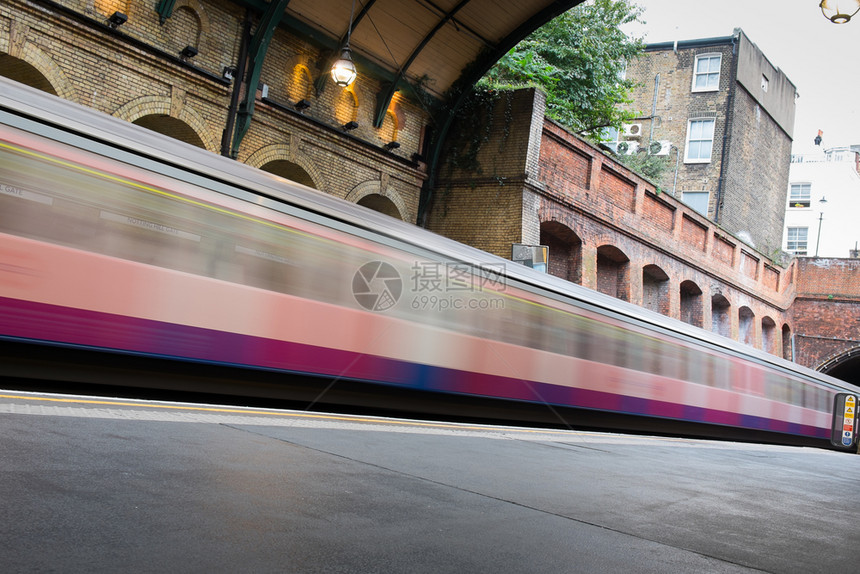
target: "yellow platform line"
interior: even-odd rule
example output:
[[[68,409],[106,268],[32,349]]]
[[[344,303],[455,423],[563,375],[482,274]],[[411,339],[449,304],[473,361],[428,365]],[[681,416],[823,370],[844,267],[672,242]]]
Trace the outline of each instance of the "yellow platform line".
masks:
[[[350,416],[256,410],[241,408],[211,407],[184,405],[171,405],[105,400],[50,397],[38,397],[23,395],[0,394],[0,399],[7,399],[62,403],[92,405],[121,406],[201,412],[210,412],[228,414],[261,415],[268,416],[369,423],[386,425],[483,431],[500,430],[492,427],[406,421]],[[581,432],[562,430],[547,430],[509,427],[504,427],[504,432],[540,434],[579,435],[594,434]]]

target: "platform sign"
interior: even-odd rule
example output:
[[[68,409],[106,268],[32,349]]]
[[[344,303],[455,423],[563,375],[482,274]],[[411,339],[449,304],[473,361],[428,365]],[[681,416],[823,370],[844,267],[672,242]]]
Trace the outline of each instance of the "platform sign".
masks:
[[[835,397],[834,404],[831,443],[835,446],[848,449],[855,446],[857,442],[857,419],[858,397],[856,394],[844,393],[838,393]]]

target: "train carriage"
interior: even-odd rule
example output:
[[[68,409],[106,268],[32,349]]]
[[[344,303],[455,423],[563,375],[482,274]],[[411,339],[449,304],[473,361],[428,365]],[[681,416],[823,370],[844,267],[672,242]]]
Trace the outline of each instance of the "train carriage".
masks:
[[[833,394],[849,387],[839,381],[711,333],[442,238],[426,231],[0,78],[0,337],[7,344],[46,352],[58,348],[203,366],[259,371],[284,377],[309,377],[313,400],[335,396],[334,386],[348,403],[361,388],[363,404],[381,403],[405,389],[424,397],[470,397],[505,402],[507,416],[518,417],[516,405],[538,405],[563,424],[577,424],[579,413],[590,413],[599,426],[602,415],[623,415],[627,420],[694,423],[717,434],[765,431],[783,439],[829,440]],[[9,377],[14,362],[7,354],[0,366]]]

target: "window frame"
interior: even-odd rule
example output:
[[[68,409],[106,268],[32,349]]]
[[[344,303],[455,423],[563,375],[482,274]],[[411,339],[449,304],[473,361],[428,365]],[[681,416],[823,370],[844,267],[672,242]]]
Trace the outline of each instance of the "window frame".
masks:
[[[692,78],[691,92],[708,92],[719,91],[720,87],[722,59],[722,53],[704,53],[695,55]],[[710,69],[710,63],[708,71],[704,72],[699,72],[699,64],[700,60],[712,60],[716,58],[718,62],[716,73]],[[716,74],[716,85],[712,86],[708,80],[705,87],[701,87],[697,86],[697,81],[700,76],[712,76]]]
[[[710,163],[713,158],[715,135],[716,117],[704,117],[702,118],[692,118],[688,120],[685,147],[685,154],[684,163]],[[694,158],[690,157],[691,141],[699,142],[710,141],[710,152],[707,158],[698,157]],[[693,124],[699,122],[710,122],[711,126],[709,140],[704,138],[692,140]]]
[[[708,214],[710,202],[710,191],[706,190],[690,190],[688,191],[682,191],[682,195],[681,200],[685,205],[701,215],[708,217]],[[704,204],[705,212],[701,211],[692,203],[688,203],[686,198],[690,194],[694,194],[699,197],[703,196],[706,198]]]
[[[791,182],[789,186],[788,203],[788,209],[807,209],[811,208],[811,182]],[[796,187],[800,190],[799,197],[794,199],[793,192]],[[805,199],[803,199],[804,195],[803,193],[804,185],[806,190]]]
[[[792,226],[787,227],[786,238],[786,251],[796,255],[805,256],[808,254],[809,244],[809,226]],[[793,231],[798,232],[802,229],[806,237],[802,239],[798,237],[796,232],[794,240],[791,237]],[[804,248],[800,249],[801,240]],[[794,245],[794,248],[791,247],[793,241]]]

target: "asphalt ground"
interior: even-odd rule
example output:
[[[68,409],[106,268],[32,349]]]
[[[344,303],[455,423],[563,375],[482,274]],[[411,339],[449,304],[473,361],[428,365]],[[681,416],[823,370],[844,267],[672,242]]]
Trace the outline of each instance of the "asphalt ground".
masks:
[[[820,449],[557,430],[482,426],[207,405],[180,404],[0,391],[0,572],[70,572],[573,573],[762,572],[785,573],[855,573],[860,535],[856,498],[860,464],[859,456]]]

